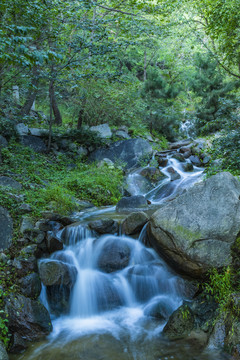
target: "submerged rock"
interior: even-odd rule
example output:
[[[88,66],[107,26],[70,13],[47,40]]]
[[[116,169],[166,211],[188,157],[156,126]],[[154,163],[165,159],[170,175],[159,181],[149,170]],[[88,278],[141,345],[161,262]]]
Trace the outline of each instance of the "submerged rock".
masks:
[[[144,208],[148,206],[148,202],[146,198],[144,196],[140,195],[134,195],[136,196],[124,197],[117,203],[116,207],[116,211],[119,212],[127,210],[127,211],[131,211],[138,208]]]
[[[109,273],[120,270],[128,266],[130,258],[131,251],[128,245],[124,242],[119,240],[115,241],[114,240],[112,241],[108,241],[102,249],[98,259],[98,265],[99,269],[107,273]]]
[[[146,178],[151,182],[156,184],[157,183],[166,178],[166,174],[165,176],[158,168],[152,167],[148,167],[141,170],[140,175]]]
[[[240,182],[233,176],[229,173],[224,172],[216,175],[194,186],[186,192],[162,207],[152,215],[148,230],[150,243],[179,271],[193,277],[199,277],[207,273],[212,267],[221,268],[231,263],[231,246],[235,241],[240,230]]]

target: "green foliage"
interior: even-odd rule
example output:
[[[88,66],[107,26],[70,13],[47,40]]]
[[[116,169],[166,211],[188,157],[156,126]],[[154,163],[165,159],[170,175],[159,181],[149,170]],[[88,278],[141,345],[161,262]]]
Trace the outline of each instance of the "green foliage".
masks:
[[[210,272],[209,277],[209,282],[205,284],[204,288],[207,293],[213,296],[214,296],[215,301],[219,304],[220,308],[220,311],[224,311],[229,302],[230,298],[230,294],[231,295],[233,291],[232,280],[232,275],[230,267],[226,267],[221,273],[214,269]]]
[[[8,320],[4,310],[3,311],[4,303],[4,299],[6,295],[6,294],[0,287],[0,341],[1,341],[6,345],[7,345],[9,340],[8,333]]]
[[[207,172],[208,175],[211,175],[217,172],[222,171],[228,171],[235,175],[240,175],[240,133],[239,128],[235,130],[231,130],[230,129],[228,133],[224,133],[219,137],[214,140],[211,150],[211,155],[214,161],[211,162]]]
[[[160,133],[165,136],[169,140],[173,140],[176,134],[176,130],[178,125],[179,117],[179,112],[174,101],[179,93],[180,91],[179,84],[172,82],[169,78],[168,80],[161,75],[159,71],[155,70],[149,72],[147,79],[144,85],[142,95],[147,103],[148,111],[146,120],[150,131],[154,130]]]
[[[234,105],[234,97],[231,93],[236,83],[232,82],[224,83],[224,76],[219,70],[218,63],[208,54],[206,55],[196,54],[195,60],[196,72],[190,81],[191,87],[196,96],[200,98],[196,105],[196,126],[199,134],[205,135],[211,132],[217,131],[223,128],[226,124],[231,115],[231,111]]]
[[[102,166],[99,168],[93,165],[82,168],[80,174],[77,172],[70,177],[67,177],[65,181],[67,187],[78,195],[79,198],[92,201],[96,206],[104,205],[115,204],[120,200],[121,196],[121,188],[123,181],[123,175],[121,170],[115,169],[110,169],[106,166]]]

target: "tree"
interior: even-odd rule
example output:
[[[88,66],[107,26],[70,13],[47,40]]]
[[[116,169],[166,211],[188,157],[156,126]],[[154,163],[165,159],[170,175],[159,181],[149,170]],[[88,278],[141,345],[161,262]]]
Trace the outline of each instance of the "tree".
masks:
[[[196,103],[196,126],[200,134],[204,134],[222,129],[224,125],[230,117],[233,104],[234,96],[231,92],[236,87],[236,82],[230,81],[226,82],[219,68],[217,61],[212,58],[209,54],[201,55],[203,54],[196,54],[195,61],[196,71],[190,82],[192,90],[193,90],[196,96],[200,97],[201,100]]]

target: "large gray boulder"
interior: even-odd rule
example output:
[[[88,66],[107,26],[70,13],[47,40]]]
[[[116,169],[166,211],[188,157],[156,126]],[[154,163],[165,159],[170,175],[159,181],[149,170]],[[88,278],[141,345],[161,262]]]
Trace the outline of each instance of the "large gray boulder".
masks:
[[[188,191],[162,207],[152,215],[148,229],[150,242],[178,271],[185,273],[193,277],[200,277],[214,267],[221,268],[231,263],[231,247],[238,235],[240,230],[240,182],[233,176],[229,173],[225,172],[216,175],[203,182],[197,184]]]
[[[4,250],[10,247],[12,242],[13,228],[13,222],[7,210],[0,206],[0,251]]]
[[[152,148],[148,141],[139,138],[134,139],[119,141],[111,144],[109,148],[102,148],[95,151],[91,154],[90,159],[92,161],[100,161],[106,158],[110,159],[114,162],[119,162],[124,164],[126,169],[133,168],[140,164],[142,160],[149,160],[153,152]]]

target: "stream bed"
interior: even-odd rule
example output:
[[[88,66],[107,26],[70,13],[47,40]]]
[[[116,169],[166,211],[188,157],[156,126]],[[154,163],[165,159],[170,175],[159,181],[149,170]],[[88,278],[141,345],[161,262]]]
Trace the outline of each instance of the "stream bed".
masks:
[[[77,273],[73,273],[74,284],[69,295],[67,309],[63,312],[59,309],[54,296],[50,298],[44,285],[40,299],[50,312],[52,318],[53,330],[49,336],[43,342],[31,344],[27,351],[19,355],[10,355],[11,360],[112,360],[203,360],[228,359],[227,355],[209,349],[201,353],[194,341],[170,341],[162,335],[162,331],[171,313],[179,307],[185,299],[189,301],[184,280],[175,273],[154,250],[144,246],[145,228],[137,239],[119,234],[98,236],[85,225],[92,219],[108,217],[118,220],[122,217],[115,212],[115,207],[102,210],[95,210],[82,214],[78,214],[79,224],[69,227],[67,231],[60,231],[58,235],[65,244],[64,249],[53,254],[50,259],[58,261],[71,268],[77,269]],[[172,182],[166,168],[160,169],[167,177],[153,189],[146,189],[142,186],[143,182],[139,170],[129,175],[127,181],[132,195],[144,195],[152,202],[151,212],[165,201],[169,200],[184,191],[202,177],[202,169],[196,168],[191,172],[184,172],[179,162],[175,159],[169,159],[170,164],[181,177]],[[42,258],[41,262],[49,260]]]

